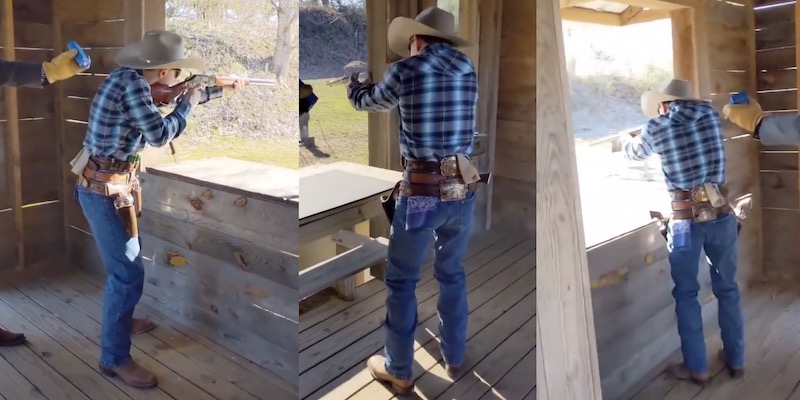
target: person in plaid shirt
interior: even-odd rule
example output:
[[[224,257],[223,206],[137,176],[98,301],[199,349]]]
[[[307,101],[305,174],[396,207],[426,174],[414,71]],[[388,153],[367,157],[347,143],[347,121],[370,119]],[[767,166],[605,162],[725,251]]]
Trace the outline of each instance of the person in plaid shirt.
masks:
[[[731,207],[725,203],[725,157],[720,117],[710,102],[694,98],[691,82],[673,79],[663,92],[646,92],[642,97],[642,107],[646,116],[651,118],[639,134],[623,144],[624,156],[630,160],[643,160],[653,154],[659,154],[668,189],[672,197],[673,213],[668,224],[667,235],[671,275],[675,285],[673,290],[683,362],[669,367],[668,372],[675,378],[704,385],[710,381],[700,305],[697,298],[700,287],[697,276],[701,253],[704,249],[709,261],[713,292],[718,301],[720,326],[723,349],[719,355],[733,377],[738,378],[743,375],[744,353],[743,315],[740,300],[740,292],[736,281],[739,222]],[[713,206],[714,191],[719,191],[720,202]]]
[[[114,59],[120,67],[110,73],[100,87],[91,104],[87,131],[82,150],[73,162],[73,171],[79,174],[76,195],[90,227],[107,274],[106,287],[104,291],[100,365],[101,371],[110,376],[118,376],[128,385],[139,388],[157,386],[156,376],[130,357],[131,333],[144,333],[156,328],[151,320],[133,318],[134,309],[142,295],[144,280],[144,266],[140,252],[141,240],[118,214],[117,197],[108,194],[109,182],[134,182],[137,155],[147,146],[163,147],[181,135],[195,106],[211,99],[220,97],[223,91],[221,87],[205,88],[188,88],[175,84],[181,69],[205,69],[202,60],[184,57],[182,36],[166,31],[150,31],[145,34],[142,41],[122,49]],[[173,111],[164,117],[154,103],[150,85],[159,83],[175,87],[176,94],[185,91],[179,98]],[[237,81],[234,88],[240,87],[243,82]]]
[[[470,59],[456,48],[470,44],[455,34],[454,15],[433,6],[421,12],[415,20],[402,17],[393,20],[388,31],[388,42],[391,50],[405,58],[392,64],[381,81],[373,85],[361,84],[354,75],[348,87],[348,96],[355,110],[382,112],[398,108],[401,120],[399,146],[406,168],[407,193],[398,196],[392,223],[385,281],[388,288],[385,327],[386,336],[385,356],[373,356],[366,364],[375,379],[388,382],[400,393],[409,393],[413,388],[412,372],[415,329],[417,325],[417,306],[415,289],[430,241],[435,238],[436,257],[434,265],[435,275],[440,284],[439,306],[441,349],[447,372],[454,377],[464,360],[468,311],[463,261],[470,237],[474,207],[474,192],[457,201],[440,200],[439,186],[432,184],[430,193],[414,193],[411,165],[432,166],[425,174],[432,177],[439,173],[440,163],[443,158],[470,154],[473,144],[478,88],[476,72]],[[464,168],[458,164],[463,177]]]
[[[12,61],[0,60],[0,87],[17,87],[42,88],[62,80],[68,79],[85,70],[77,65],[74,58],[78,55],[76,50],[70,50],[60,54],[51,60],[40,63],[36,62]],[[24,334],[16,333],[0,328],[0,346],[16,346],[24,344],[27,340]]]

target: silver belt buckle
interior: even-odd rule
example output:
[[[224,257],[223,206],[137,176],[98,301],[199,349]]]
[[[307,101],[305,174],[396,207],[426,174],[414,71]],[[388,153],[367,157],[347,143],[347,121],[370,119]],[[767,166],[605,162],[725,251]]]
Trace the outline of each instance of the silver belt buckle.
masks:
[[[693,213],[695,217],[695,221],[700,222],[704,222],[716,220],[718,215],[717,209],[713,207],[710,203],[697,203],[693,209]]]
[[[459,172],[457,160],[455,156],[444,157],[440,162],[440,172],[442,176],[448,177],[452,177],[457,176]]]
[[[468,185],[464,183],[454,182],[449,182],[445,181],[440,183],[439,187],[440,191],[440,201],[444,202],[457,201],[465,199],[467,195],[468,191]]]

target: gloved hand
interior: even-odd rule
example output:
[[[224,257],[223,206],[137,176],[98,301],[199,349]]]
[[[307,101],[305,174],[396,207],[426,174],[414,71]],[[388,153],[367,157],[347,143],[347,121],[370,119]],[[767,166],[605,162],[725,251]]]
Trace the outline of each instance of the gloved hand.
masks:
[[[759,104],[751,98],[748,104],[728,104],[723,107],[723,117],[737,125],[748,132],[755,133],[756,128],[763,118],[763,111]]]
[[[77,54],[77,50],[70,50],[60,54],[50,61],[42,64],[44,72],[48,81],[52,84],[53,83],[70,78],[85,70],[85,69],[79,67],[75,61]]]

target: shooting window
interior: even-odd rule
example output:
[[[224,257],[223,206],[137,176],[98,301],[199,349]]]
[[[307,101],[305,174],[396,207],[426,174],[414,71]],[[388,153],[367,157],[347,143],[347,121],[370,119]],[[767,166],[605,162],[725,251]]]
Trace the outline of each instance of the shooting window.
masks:
[[[449,12],[453,14],[455,18],[455,27],[458,31],[459,16],[460,4],[460,0],[437,0],[437,7]]]

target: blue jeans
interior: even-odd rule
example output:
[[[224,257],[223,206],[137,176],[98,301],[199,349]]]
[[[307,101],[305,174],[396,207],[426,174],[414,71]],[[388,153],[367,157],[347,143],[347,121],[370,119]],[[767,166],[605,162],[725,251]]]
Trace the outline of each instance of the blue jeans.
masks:
[[[385,277],[387,289],[385,330],[386,336],[385,352],[387,370],[394,377],[407,380],[412,377],[415,331],[418,323],[416,289],[421,270],[425,264],[427,247],[433,239],[435,247],[434,276],[439,283],[440,289],[437,307],[441,348],[442,355],[447,365],[460,366],[464,359],[468,313],[466,282],[463,261],[470,240],[475,206],[474,193],[464,200],[439,203],[433,216],[422,227],[406,230],[407,198],[398,196],[394,218],[392,222],[388,252],[388,265]]]
[[[700,286],[697,278],[701,251],[705,250],[710,266],[710,273],[713,292],[718,301],[718,320],[727,363],[730,367],[739,368],[744,365],[744,340],[743,315],[741,306],[739,289],[736,281],[738,238],[738,221],[736,217],[729,214],[712,221],[691,223],[691,242],[689,246],[678,249],[673,246],[671,229],[668,230],[668,248],[670,252],[671,275],[675,285],[672,293],[676,303],[675,307],[684,365],[692,372],[699,374],[709,371],[703,331],[703,324],[700,305],[697,298]]]
[[[77,187],[77,196],[92,233],[107,274],[107,280],[104,292],[101,337],[101,350],[100,365],[109,368],[123,365],[131,360],[130,352],[133,311],[143,293],[144,275],[144,268],[140,252],[140,238],[130,237],[117,213],[112,200],[81,187]]]

